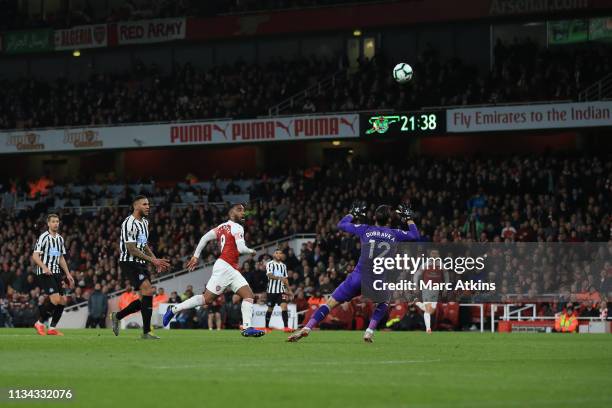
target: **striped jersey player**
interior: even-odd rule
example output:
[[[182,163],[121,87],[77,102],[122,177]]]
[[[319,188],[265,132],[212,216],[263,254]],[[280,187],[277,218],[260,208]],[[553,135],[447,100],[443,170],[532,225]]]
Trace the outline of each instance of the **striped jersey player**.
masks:
[[[293,331],[289,328],[288,321],[288,313],[287,302],[292,293],[289,287],[287,267],[283,262],[284,254],[280,248],[277,248],[273,255],[273,259],[266,264],[266,274],[268,278],[267,295],[267,310],[265,318],[266,326],[268,329],[274,307],[278,304],[281,308],[281,314],[283,322],[284,331],[287,332]]]
[[[146,340],[156,340],[160,338],[151,332],[151,320],[153,309],[153,296],[154,292],[147,264],[149,263],[156,267],[159,273],[170,267],[170,262],[166,259],[157,258],[148,244],[149,234],[149,223],[148,219],[151,208],[148,198],[142,194],[133,198],[132,207],[132,214],[125,218],[121,225],[119,264],[123,278],[127,278],[134,289],[138,291],[140,296],[120,311],[111,313],[112,332],[118,337],[120,330],[120,321],[133,313],[140,312],[143,324],[142,326],[143,332],[141,339]]]
[[[131,213],[123,222],[121,226],[120,247],[120,251],[119,262],[135,262],[141,264],[146,264],[146,260],[133,255],[128,249],[128,244],[133,242],[139,251],[146,251],[146,249],[149,237],[149,222],[145,217],[137,218]],[[137,288],[140,286],[134,286]]]
[[[240,222],[244,222],[245,207],[241,204],[234,204],[228,211],[229,220],[210,230],[201,238],[193,256],[187,264],[188,269],[193,270],[198,264],[201,253],[209,241],[217,241],[221,254],[214,264],[211,277],[206,285],[204,295],[196,295],[178,305],[168,308],[163,318],[164,326],[168,325],[171,319],[180,311],[204,305],[210,305],[228,287],[242,298],[241,310],[243,321],[242,335],[246,337],[260,337],[266,333],[252,327],[253,300],[254,295],[247,281],[239,271],[239,255],[244,254],[254,255],[256,251],[247,247],[244,238],[244,230]]]
[[[48,230],[41,234],[37,241],[32,255],[32,259],[36,265],[36,273],[38,283],[44,293],[48,295],[49,299],[44,302],[40,307],[40,317],[34,326],[39,335],[55,335],[62,336],[63,334],[56,329],[56,327],[62,315],[67,299],[64,293],[62,285],[62,280],[65,274],[71,288],[74,287],[74,279],[69,271],[67,263],[64,257],[66,253],[64,239],[59,233],[60,220],[58,214],[48,214],[47,221]],[[44,323],[51,317],[51,323],[48,331],[46,333]]]

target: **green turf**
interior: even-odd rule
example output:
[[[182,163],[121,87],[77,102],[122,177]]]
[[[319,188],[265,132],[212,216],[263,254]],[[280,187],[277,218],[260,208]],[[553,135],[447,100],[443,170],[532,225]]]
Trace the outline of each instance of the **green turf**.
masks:
[[[500,407],[597,407],[612,406],[612,337],[604,335],[502,334],[460,333],[377,333],[374,344],[363,344],[360,332],[316,332],[297,344],[284,342],[286,336],[277,331],[262,338],[242,338],[237,331],[157,331],[162,341],[140,341],[136,330],[123,331],[117,338],[108,330],[65,330],[65,337],[39,337],[30,329],[0,329],[0,387],[72,388],[76,396],[70,404],[38,404],[38,406],[105,407],[290,407]],[[29,403],[19,403],[12,406],[37,406]]]

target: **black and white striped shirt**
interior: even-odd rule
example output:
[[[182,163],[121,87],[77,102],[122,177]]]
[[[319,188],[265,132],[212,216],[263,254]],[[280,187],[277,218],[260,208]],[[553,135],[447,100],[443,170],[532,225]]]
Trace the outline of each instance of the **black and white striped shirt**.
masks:
[[[273,261],[269,261],[266,266],[266,274],[271,274],[276,277],[288,278],[287,268],[285,264],[281,262]],[[267,293],[285,293],[286,289],[282,281],[268,278],[269,279],[267,289]]]
[[[127,244],[131,242],[136,243],[137,248],[144,252],[144,249],[147,244],[149,235],[148,228],[148,221],[145,217],[140,220],[136,219],[133,215],[129,215],[123,222],[121,226],[120,249],[120,254],[119,261],[124,262],[135,262],[143,264],[147,262],[140,258],[132,256],[128,251]]]
[[[54,274],[58,274],[62,273],[59,263],[61,257],[66,254],[63,237],[58,234],[53,235],[48,231],[47,231],[40,235],[36,243],[34,251],[40,253],[41,260],[49,269]],[[37,275],[43,275],[43,269],[37,265],[35,271]]]

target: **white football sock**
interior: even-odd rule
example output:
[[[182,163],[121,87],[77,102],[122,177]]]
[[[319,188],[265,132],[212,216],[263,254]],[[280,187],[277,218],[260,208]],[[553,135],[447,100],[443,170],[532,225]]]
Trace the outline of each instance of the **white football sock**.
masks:
[[[424,318],[426,329],[429,330],[431,329],[431,317],[430,313],[425,312],[424,314]]]
[[[251,327],[252,322],[253,304],[253,299],[249,298],[247,299],[243,299],[242,303],[241,304],[241,308],[243,323],[243,328],[245,329]]]
[[[173,313],[176,314],[181,311],[194,308],[200,306],[204,305],[204,299],[203,295],[195,295],[181,303],[172,307]]]

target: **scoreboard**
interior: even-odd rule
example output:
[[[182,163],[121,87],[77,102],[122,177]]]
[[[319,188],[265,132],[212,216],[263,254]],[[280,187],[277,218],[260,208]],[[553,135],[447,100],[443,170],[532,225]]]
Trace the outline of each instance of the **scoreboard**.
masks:
[[[387,114],[377,114],[375,113],[362,115],[362,120],[361,127],[364,137],[381,136],[390,136],[405,137],[411,135],[443,134],[446,133],[446,112],[442,110],[440,111],[423,111],[399,113]]]

